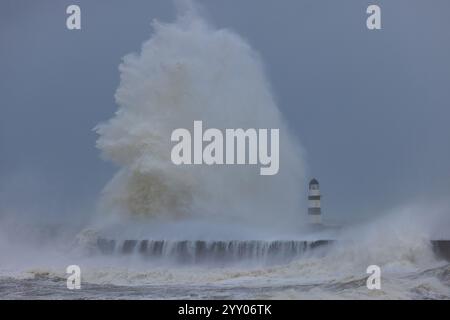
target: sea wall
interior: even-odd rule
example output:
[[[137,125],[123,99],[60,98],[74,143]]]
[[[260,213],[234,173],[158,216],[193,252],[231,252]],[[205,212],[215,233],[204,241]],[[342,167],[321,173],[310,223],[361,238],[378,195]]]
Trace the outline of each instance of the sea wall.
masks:
[[[155,261],[162,260],[167,260],[178,263],[193,264],[206,262],[219,263],[234,263],[246,260],[254,261],[256,263],[285,263],[320,248],[327,249],[335,240],[301,241],[294,241],[278,240],[270,241],[256,240],[208,241],[192,241],[188,240],[182,241],[158,240],[129,240],[119,241],[102,238],[99,238],[97,242],[99,251],[103,254],[138,255],[146,259]],[[450,261],[450,240],[432,240],[431,243],[436,256]]]

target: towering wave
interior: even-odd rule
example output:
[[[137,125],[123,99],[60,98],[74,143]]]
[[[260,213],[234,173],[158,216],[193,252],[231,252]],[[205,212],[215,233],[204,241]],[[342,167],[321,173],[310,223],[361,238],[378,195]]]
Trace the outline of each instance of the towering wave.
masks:
[[[119,165],[120,169],[104,189],[102,210],[130,217],[143,217],[148,220],[156,219],[173,220],[198,218],[204,221],[221,221],[254,226],[287,227],[296,227],[302,218],[301,199],[303,180],[303,162],[299,145],[289,131],[277,106],[258,54],[239,36],[230,30],[215,29],[191,9],[179,15],[174,23],[153,22],[154,31],[150,39],[144,42],[140,52],[125,56],[120,66],[120,84],[115,96],[119,108],[110,120],[97,126],[95,130],[99,135],[97,146],[106,158]],[[187,165],[175,166],[170,159],[170,152],[173,145],[170,140],[172,131],[177,128],[192,128],[194,120],[202,120],[206,128],[280,128],[280,169],[278,174],[273,176],[259,176],[259,166],[241,165]]]

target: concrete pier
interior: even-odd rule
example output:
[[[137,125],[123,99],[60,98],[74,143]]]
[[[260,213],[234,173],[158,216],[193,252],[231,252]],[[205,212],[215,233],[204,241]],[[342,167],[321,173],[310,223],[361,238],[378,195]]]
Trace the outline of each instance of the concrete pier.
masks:
[[[433,249],[436,255],[440,258],[450,261],[450,240],[433,240],[432,243]]]
[[[259,262],[288,262],[296,258],[320,247],[325,247],[333,242],[331,240],[309,241],[264,241],[254,240],[242,241],[238,240],[222,241],[197,241],[141,240],[130,240],[118,241],[100,238],[97,243],[100,252],[104,254],[115,254],[124,255],[137,254],[144,258],[155,261],[162,259],[180,263],[199,263],[203,262],[220,263],[228,263],[239,262],[245,260]]]
[[[204,261],[221,262],[229,262],[245,260],[287,262],[319,248],[324,248],[336,241],[334,240],[302,241],[291,241],[283,240],[275,241],[253,240],[207,241],[187,241],[147,240],[130,240],[118,241],[109,239],[99,238],[97,242],[99,250],[102,254],[116,254],[123,255],[138,254],[149,259],[156,259],[167,258],[177,262],[192,263],[196,263]],[[450,240],[431,240],[433,250],[437,257],[443,259],[450,261]]]

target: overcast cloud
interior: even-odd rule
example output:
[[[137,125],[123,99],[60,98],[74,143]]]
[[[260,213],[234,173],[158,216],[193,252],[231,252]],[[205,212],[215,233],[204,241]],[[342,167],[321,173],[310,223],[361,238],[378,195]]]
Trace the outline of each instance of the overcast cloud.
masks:
[[[307,173],[320,181],[324,195],[324,215],[334,222],[369,217],[397,205],[419,200],[434,201],[448,196],[450,189],[450,106],[450,18],[450,2],[446,0],[396,1],[253,0],[237,1],[201,1],[209,19],[216,26],[229,28],[243,36],[262,57],[279,106],[306,151]],[[118,65],[125,54],[138,51],[142,42],[151,35],[150,20],[172,21],[176,14],[174,5],[169,1],[120,1],[116,0],[76,1],[45,1],[1,0],[0,9],[0,209],[17,205],[26,208],[38,208],[65,215],[77,208],[88,215],[105,183],[111,178],[115,170],[110,163],[103,161],[95,147],[96,135],[92,130],[97,123],[111,117],[116,108],[114,94],[119,82]],[[379,4],[382,10],[382,31],[370,31],[365,27],[366,9],[369,4]],[[67,31],[65,9],[70,4],[80,4],[82,11],[82,31]]]

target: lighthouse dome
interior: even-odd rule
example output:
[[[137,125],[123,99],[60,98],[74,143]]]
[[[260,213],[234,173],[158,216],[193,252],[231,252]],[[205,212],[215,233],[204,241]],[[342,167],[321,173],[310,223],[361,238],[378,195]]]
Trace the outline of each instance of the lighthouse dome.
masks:
[[[309,186],[315,185],[319,185],[319,182],[314,178],[309,182]]]

